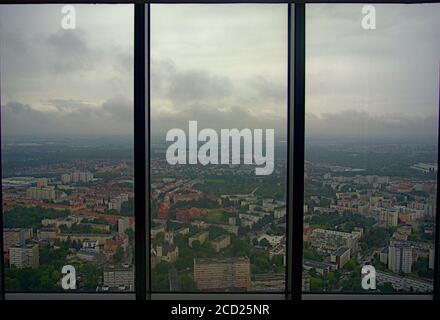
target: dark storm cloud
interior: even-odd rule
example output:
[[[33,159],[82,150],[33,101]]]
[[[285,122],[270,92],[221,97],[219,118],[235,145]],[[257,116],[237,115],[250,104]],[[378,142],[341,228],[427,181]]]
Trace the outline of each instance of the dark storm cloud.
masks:
[[[287,108],[285,84],[270,80],[261,75],[255,75],[237,86],[233,86],[233,81],[227,77],[219,76],[203,70],[179,70],[171,59],[163,61],[153,61],[151,78],[153,91],[152,96],[152,129],[154,134],[162,135],[171,128],[187,128],[189,120],[197,120],[201,127],[218,129],[225,128],[277,128],[276,133],[281,136],[285,136]]]
[[[228,109],[209,108],[202,106],[194,105],[183,113],[158,113],[152,116],[152,130],[154,136],[164,136],[168,130],[174,128],[179,128],[185,131],[188,131],[188,120],[197,120],[199,129],[207,128],[211,128],[218,131],[222,129],[233,128],[243,129],[244,128],[253,128],[271,129],[275,128],[275,133],[278,139],[284,139],[286,134],[286,120],[285,115],[281,115],[269,117],[263,117],[259,114],[255,114],[249,109],[238,106],[235,106]]]
[[[123,96],[127,99],[132,99],[133,89],[133,15],[131,6],[123,5],[75,5],[77,13],[77,30],[63,30],[60,25],[62,16],[61,5],[30,6],[0,6],[0,51],[2,103],[15,102],[31,105],[34,110],[45,109],[48,100],[80,100],[87,104],[97,105],[113,96]]]
[[[209,102],[227,97],[233,95],[233,86],[231,80],[226,77],[213,74],[206,70],[179,70],[171,60],[159,61],[153,61],[152,66],[152,76],[151,78],[153,90],[153,98],[164,98],[170,101],[179,109],[197,103]]]
[[[133,129],[132,125],[133,111],[133,103],[121,97],[115,97],[95,106],[80,101],[68,100],[58,100],[47,102],[50,105],[55,107],[57,111],[45,111],[37,110],[28,105],[23,104],[16,102],[10,102],[2,107],[2,133],[5,137],[16,136],[23,136],[36,135],[36,136],[81,134],[85,135],[92,134],[106,134],[110,132],[113,134],[131,134]]]
[[[86,37],[83,30],[79,30],[72,32],[67,32],[63,30],[60,30],[48,36],[47,41],[48,48],[54,55],[53,62],[54,72],[61,72],[85,70],[91,67],[98,61],[94,60],[97,58],[88,47]]]

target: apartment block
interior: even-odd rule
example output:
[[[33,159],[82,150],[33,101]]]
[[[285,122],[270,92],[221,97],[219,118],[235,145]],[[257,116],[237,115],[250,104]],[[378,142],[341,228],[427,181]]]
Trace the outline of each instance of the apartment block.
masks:
[[[250,262],[248,258],[240,258],[234,257],[232,258],[206,258],[194,259],[194,279],[199,290],[204,291],[246,291],[250,286]]]
[[[19,269],[26,268],[39,268],[39,248],[38,244],[28,244],[26,245],[14,246],[9,249],[10,257],[10,265]]]

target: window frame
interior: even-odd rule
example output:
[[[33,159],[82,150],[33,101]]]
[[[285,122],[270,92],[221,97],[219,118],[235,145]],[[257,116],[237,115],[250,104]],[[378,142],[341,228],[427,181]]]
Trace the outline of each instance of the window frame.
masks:
[[[41,299],[115,300],[126,299],[146,300],[177,299],[242,299],[268,300],[272,299],[291,300],[298,302],[305,300],[430,300],[440,301],[440,193],[439,188],[440,174],[437,169],[437,180],[435,231],[435,252],[433,294],[405,293],[378,294],[374,293],[302,293],[302,282],[304,198],[305,128],[305,88],[306,48],[305,29],[306,17],[305,12],[307,4],[357,4],[361,3],[382,4],[390,3],[403,4],[440,3],[440,0],[405,0],[395,1],[366,0],[360,1],[340,0],[226,0],[220,1],[198,0],[191,1],[181,0],[63,0],[4,0],[0,5],[47,4],[132,4],[134,12],[134,163],[135,178],[134,182],[135,206],[135,293],[89,293],[71,292],[49,293],[10,293],[5,290],[5,282],[3,244],[3,216],[2,187],[0,183],[0,207],[2,214],[0,218],[0,300]],[[286,288],[283,293],[151,293],[150,242],[150,133],[151,91],[150,82],[150,14],[151,4],[240,4],[287,4],[288,15],[287,78],[287,176],[286,207]],[[440,156],[440,118],[438,132],[437,155]],[[0,180],[2,177],[2,164],[0,160]],[[0,114],[0,142],[1,140],[1,112]],[[440,169],[439,160],[436,168]]]

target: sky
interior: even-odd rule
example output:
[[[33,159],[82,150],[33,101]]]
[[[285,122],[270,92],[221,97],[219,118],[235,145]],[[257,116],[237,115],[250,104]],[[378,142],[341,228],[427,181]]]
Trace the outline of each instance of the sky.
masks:
[[[437,135],[440,47],[440,4],[408,5],[375,5],[377,29],[364,31],[361,26],[361,5],[308,5],[306,9],[306,137],[385,137],[398,138],[417,137],[430,140]],[[278,140],[285,140],[287,121],[287,6],[283,4],[179,5],[152,4],[151,21],[151,116],[153,135],[162,135],[172,127],[187,130],[188,120],[198,120],[200,128],[249,128],[274,129]],[[131,5],[76,5],[77,29],[66,31],[61,28],[61,5],[13,6],[1,5],[0,10],[0,69],[3,136],[30,135],[40,136],[51,135],[133,134],[133,9]]]
[[[133,11],[131,5],[76,5],[77,30],[65,30],[61,28],[61,5],[42,5],[10,6],[0,5],[0,56],[2,119],[3,135],[23,135],[32,136],[114,134],[130,134],[133,130]]]

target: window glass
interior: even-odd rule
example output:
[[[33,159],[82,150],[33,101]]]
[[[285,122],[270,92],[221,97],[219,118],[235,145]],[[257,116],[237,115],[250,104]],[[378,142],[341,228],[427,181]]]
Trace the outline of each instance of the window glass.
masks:
[[[212,292],[285,291],[286,170],[287,86],[287,4],[269,5],[171,5],[157,4],[151,8],[151,203],[151,269],[152,290],[156,292]]]
[[[306,139],[303,291],[317,292],[388,293],[394,292],[413,293],[429,293],[433,291],[434,239],[436,207],[437,144],[439,96],[440,4],[410,5],[347,5],[308,5],[306,9]]]
[[[3,209],[6,288],[7,292],[133,291],[134,287],[133,259],[134,255],[133,164],[133,5],[29,5],[13,6],[1,5],[0,10],[0,38],[2,137],[2,167]]]

